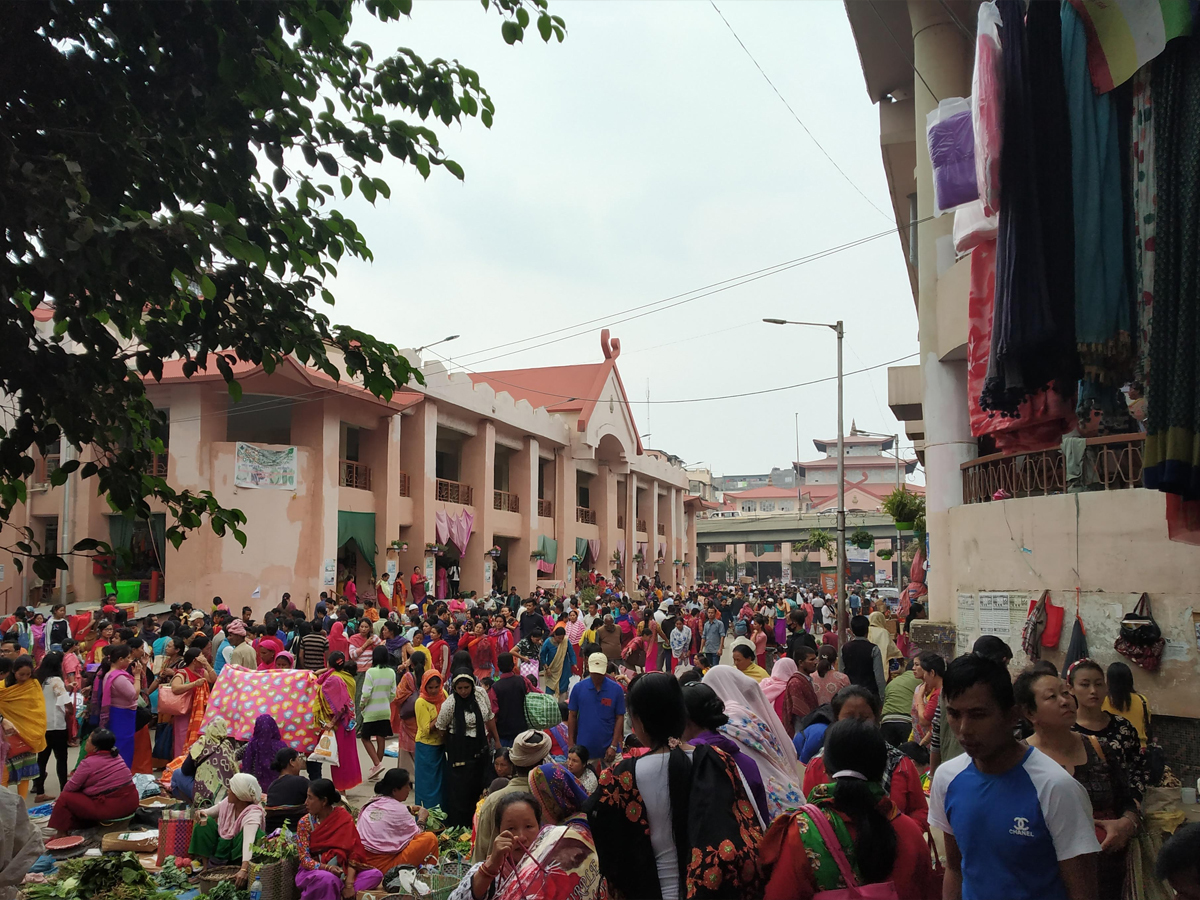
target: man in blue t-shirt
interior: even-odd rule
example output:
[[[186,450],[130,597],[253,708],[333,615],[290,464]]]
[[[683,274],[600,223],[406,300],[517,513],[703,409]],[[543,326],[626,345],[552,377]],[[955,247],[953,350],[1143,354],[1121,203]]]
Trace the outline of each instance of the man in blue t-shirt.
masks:
[[[572,688],[569,699],[568,734],[569,745],[581,744],[587,749],[591,761],[597,767],[610,763],[620,749],[624,730],[625,696],[621,685],[606,675],[609,662],[605,654],[597,652],[590,655],[587,660],[588,678],[581,680]]]
[[[934,775],[929,802],[929,823],[945,832],[946,857],[944,900],[1090,900],[1096,896],[1096,855],[1101,849],[1095,835],[1091,805],[1085,790],[1064,768],[1040,750],[1020,744],[1013,733],[1018,716],[1009,672],[995,661],[972,653],[954,660],[946,670],[941,691],[948,722],[965,753],[941,765]]]

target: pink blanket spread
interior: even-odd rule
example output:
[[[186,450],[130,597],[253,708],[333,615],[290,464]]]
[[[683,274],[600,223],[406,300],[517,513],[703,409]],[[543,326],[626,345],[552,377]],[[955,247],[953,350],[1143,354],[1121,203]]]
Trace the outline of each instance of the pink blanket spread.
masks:
[[[278,725],[283,741],[300,753],[307,753],[316,746],[322,731],[317,727],[314,706],[320,689],[314,672],[303,670],[275,670],[253,671],[234,665],[225,665],[212,689],[201,728],[205,728],[214,717],[221,716],[228,721],[230,737],[246,741],[252,736],[256,719],[263,714],[270,715]]]

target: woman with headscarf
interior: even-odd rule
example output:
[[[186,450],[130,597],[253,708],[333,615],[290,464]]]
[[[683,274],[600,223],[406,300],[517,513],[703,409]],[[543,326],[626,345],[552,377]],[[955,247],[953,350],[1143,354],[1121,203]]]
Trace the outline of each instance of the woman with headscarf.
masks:
[[[256,647],[257,659],[258,659],[257,670],[262,671],[276,669],[276,656],[284,651],[284,645],[277,637],[266,637],[260,639]]]
[[[18,656],[0,687],[0,726],[7,745],[7,755],[3,770],[3,784],[15,788],[21,797],[27,797],[33,780],[40,772],[37,760],[38,755],[46,746],[47,719],[45,701],[41,684],[34,677],[34,661],[29,655]]]
[[[759,684],[760,689],[768,702],[783,721],[782,708],[788,681],[793,676],[798,674],[798,668],[794,660],[788,657],[783,657],[775,662],[770,675]]]
[[[172,776],[171,787],[176,796],[182,795],[197,805],[211,805],[222,795],[230,780],[238,771],[236,742],[228,736],[228,722],[222,717],[216,716],[208,723],[202,738],[192,745],[179,769]]]
[[[209,866],[240,865],[234,880],[238,888],[245,888],[250,880],[252,847],[264,830],[263,790],[253,775],[238,772],[230,780],[227,793],[218,803],[198,811],[198,817],[188,849],[189,856],[206,861]]]
[[[399,865],[418,866],[438,863],[438,837],[435,833],[423,830],[430,811],[420,807],[411,808],[406,802],[411,791],[411,779],[406,769],[390,769],[375,787],[376,797],[363,806],[358,818],[357,825],[364,849],[364,862],[372,868],[385,872]]]
[[[886,627],[886,620],[884,614],[878,610],[869,614],[868,640],[879,648],[886,678],[889,670],[889,664],[892,659],[904,658]]]
[[[318,779],[310,783],[306,803],[307,813],[300,821],[297,828],[297,841],[299,852],[299,870],[295,883],[300,890],[300,900],[336,900],[340,897],[354,897],[357,892],[374,889],[382,880],[382,873],[366,865],[364,849],[352,815],[342,803],[342,798],[330,780]]]
[[[244,750],[241,767],[243,772],[254,776],[262,790],[267,790],[280,773],[272,768],[279,750],[288,746],[282,739],[278,724],[270,714],[262,714],[256,718],[252,736]]]
[[[318,676],[321,693],[318,698],[321,709],[321,717],[334,734],[338,749],[339,765],[330,767],[333,784],[339,790],[348,790],[362,782],[357,743],[355,739],[355,708],[353,698],[355,679],[344,668],[347,663],[341,651],[329,653],[329,668]],[[314,775],[310,768],[310,778]]]
[[[391,706],[391,720],[392,728],[398,739],[397,767],[415,770],[415,738],[417,728],[415,714],[415,705],[420,693],[420,687],[425,671],[425,656],[417,653],[411,660],[407,671],[400,676]]]
[[[339,620],[334,622],[331,627],[328,636],[328,643],[330,652],[341,652],[343,656],[348,655],[350,647],[349,641],[345,635],[345,622]]]
[[[438,733],[445,735],[446,765],[446,795],[442,805],[446,812],[446,825],[471,827],[476,804],[485,785],[484,779],[490,759],[488,739],[490,735],[495,745],[500,746],[494,718],[486,693],[469,672],[460,669],[452,678],[452,692],[439,710],[435,723]]]
[[[697,680],[684,685],[684,697],[688,720],[683,737],[684,742],[694,745],[703,744],[716,747],[728,753],[737,765],[747,792],[754,801],[760,826],[764,827],[771,822],[765,787],[757,763],[746,754],[735,741],[719,733],[719,729],[727,724],[729,720],[724,710],[724,704],[711,687]]]
[[[440,672],[430,669],[423,674],[420,693],[414,707],[416,725],[414,763],[416,784],[416,801],[421,807],[430,808],[441,805],[443,777],[445,765],[444,736],[435,725],[446,699]]]
[[[757,763],[768,797],[769,821],[804,804],[799,762],[794,746],[782,723],[766,700],[757,683],[730,666],[717,665],[711,668],[703,679],[724,703],[729,722],[719,729],[720,733],[738,743],[743,751]]]

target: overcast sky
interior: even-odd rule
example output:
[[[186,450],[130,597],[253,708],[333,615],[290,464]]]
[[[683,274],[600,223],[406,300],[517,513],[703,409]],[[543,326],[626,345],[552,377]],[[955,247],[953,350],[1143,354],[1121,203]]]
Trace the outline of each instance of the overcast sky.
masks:
[[[709,2],[551,2],[551,10],[567,20],[567,39],[546,46],[531,27],[526,42],[509,48],[500,37],[500,19],[473,0],[415,0],[411,19],[383,27],[359,6],[353,38],[370,43],[379,58],[404,45],[427,57],[456,58],[476,70],[497,107],[492,129],[471,118],[462,128],[440,129],[443,146],[467,170],[464,183],[437,169],[428,181],[394,162],[384,167],[393,195],[372,208],[358,196],[340,207],[357,222],[375,253],[374,263],[341,262],[333,317],[408,348],[458,333],[461,338],[436,349],[464,365],[485,370],[599,361],[602,322],[533,342],[551,344],[523,351],[519,340],[680,294],[879,233],[892,225],[827,160],[762,77]],[[762,317],[845,322],[847,372],[917,352],[917,321],[898,239],[891,235],[751,283],[611,327],[623,346],[619,366],[630,400],[668,401],[760,390],[821,378],[835,372],[835,341],[830,330],[762,325]],[[882,210],[890,209],[879,147],[878,114],[868,98],[843,5],[829,0],[785,3],[718,0],[720,10],[807,127],[866,197]],[[826,384],[718,402],[633,404],[644,442],[726,475],[788,466],[795,456],[794,414],[799,412],[800,458],[817,456],[812,440],[836,435],[835,384]],[[886,367],[846,378],[845,425],[892,433],[900,426],[887,408]]]

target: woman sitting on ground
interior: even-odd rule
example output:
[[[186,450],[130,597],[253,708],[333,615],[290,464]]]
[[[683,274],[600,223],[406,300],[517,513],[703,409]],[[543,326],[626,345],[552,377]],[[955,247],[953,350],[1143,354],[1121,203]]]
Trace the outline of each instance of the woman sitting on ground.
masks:
[[[237,757],[238,742],[228,737],[228,723],[223,717],[217,716],[212,719],[205,728],[201,739],[194,743],[186,755],[179,769],[174,772],[171,781],[171,793],[179,799],[191,801],[198,806],[209,806],[222,796],[231,778],[238,773],[239,765]]]
[[[769,872],[764,900],[808,900],[819,893],[844,890],[850,886],[845,873],[850,873],[859,884],[893,883],[898,900],[922,900],[936,896],[929,850],[920,825],[900,812],[880,785],[888,755],[881,731],[873,723],[855,718],[842,718],[827,729],[824,753],[833,774],[832,783],[817,785],[810,798],[811,805],[776,819],[759,846],[761,864]]]
[[[264,831],[263,793],[254,775],[238,773],[231,778],[226,796],[214,806],[198,811],[199,815],[189,847],[189,855],[194,858],[203,859],[213,866],[241,865],[234,881],[238,888],[244,888],[249,882],[252,846]]]
[[[430,811],[421,807],[408,805],[407,801],[411,792],[411,777],[406,769],[393,768],[388,770],[375,787],[377,797],[368,802],[361,810],[357,823],[364,850],[364,864],[385,873],[397,865],[419,866],[438,862],[438,839],[436,834],[423,830]]]
[[[86,742],[87,754],[63,787],[61,794],[55,802],[48,829],[64,835],[71,831],[91,827],[102,821],[110,821],[131,815],[138,809],[139,795],[129,768],[116,750],[116,737],[106,729],[95,729]]]
[[[328,779],[317,779],[310,782],[306,803],[307,814],[300,820],[297,831],[300,869],[295,882],[300,891],[300,900],[336,900],[340,896],[353,898],[358,891],[371,890],[379,885],[384,875],[380,871],[366,866],[364,849],[353,818],[342,802],[341,796]]]
[[[270,767],[277,774],[266,793],[264,830],[268,835],[283,827],[295,832],[299,819],[306,813],[305,804],[309,781],[300,775],[303,765],[303,761],[297,751],[288,746],[278,751]]]

